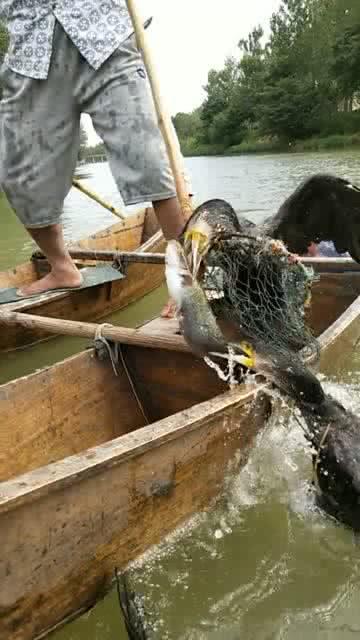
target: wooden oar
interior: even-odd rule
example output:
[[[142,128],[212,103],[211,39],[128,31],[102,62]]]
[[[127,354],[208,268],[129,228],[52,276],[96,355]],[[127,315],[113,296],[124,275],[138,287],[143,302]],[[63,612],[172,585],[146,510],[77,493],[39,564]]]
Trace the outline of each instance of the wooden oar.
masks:
[[[71,258],[78,260],[87,260],[107,262],[108,261],[112,262],[117,260],[126,263],[160,264],[165,264],[165,253],[159,253],[142,252],[122,251],[101,250],[81,249],[70,249],[69,251]],[[37,250],[32,257],[34,259],[46,259],[43,253]]]
[[[192,207],[182,169],[183,165],[183,161],[180,148],[170,116],[165,106],[161,95],[159,83],[147,41],[142,19],[137,9],[135,0],[126,0],[129,13],[132,21],[137,42],[140,51],[146,68],[151,88],[154,103],[157,115],[159,127],[163,136],[175,182],[178,197],[185,219],[189,218],[192,212]]]
[[[27,329],[36,329],[48,332],[50,334],[72,336],[74,337],[95,339],[101,326],[101,335],[105,338],[118,343],[143,347],[155,348],[161,348],[172,351],[189,352],[189,348],[181,336],[155,336],[138,330],[110,325],[100,325],[95,323],[89,323],[52,318],[10,311],[0,311],[0,325],[17,325]]]
[[[73,186],[79,190],[93,200],[115,215],[119,218],[124,221],[127,217],[121,212],[92,191],[83,185],[76,179],[74,178],[72,181]]]

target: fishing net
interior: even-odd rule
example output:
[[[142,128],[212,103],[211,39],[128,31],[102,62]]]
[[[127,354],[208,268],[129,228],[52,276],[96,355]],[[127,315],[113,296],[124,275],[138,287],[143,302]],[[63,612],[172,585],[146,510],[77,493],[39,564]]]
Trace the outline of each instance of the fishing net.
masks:
[[[231,321],[241,328],[252,342],[260,341],[277,351],[297,353],[302,360],[318,354],[318,343],[307,324],[306,312],[311,296],[311,287],[314,280],[314,272],[293,258],[281,242],[265,237],[256,237],[234,234],[217,240],[208,253],[202,284],[216,316]]]

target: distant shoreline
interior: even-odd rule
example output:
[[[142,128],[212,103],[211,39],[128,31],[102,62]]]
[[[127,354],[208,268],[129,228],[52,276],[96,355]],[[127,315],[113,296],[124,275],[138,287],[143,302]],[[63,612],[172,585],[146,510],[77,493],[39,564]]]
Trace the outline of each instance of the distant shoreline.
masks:
[[[226,147],[222,147],[218,145],[188,145],[186,141],[181,141],[181,147],[184,157],[215,156],[234,156],[241,155],[287,153],[289,154],[294,153],[332,151],[349,151],[360,147],[360,133],[349,135],[333,135],[325,137],[316,137],[303,140],[299,140],[286,144],[275,141],[247,141],[235,146]]]

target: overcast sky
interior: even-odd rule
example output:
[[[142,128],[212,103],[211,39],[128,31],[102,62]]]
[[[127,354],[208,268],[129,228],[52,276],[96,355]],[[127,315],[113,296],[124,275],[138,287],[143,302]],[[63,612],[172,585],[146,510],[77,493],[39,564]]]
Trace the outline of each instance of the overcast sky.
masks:
[[[147,36],[158,73],[163,96],[172,115],[180,111],[188,112],[200,105],[204,97],[202,86],[206,84],[208,71],[212,68],[221,68],[226,57],[237,53],[237,44],[240,39],[247,36],[254,26],[261,24],[267,32],[271,15],[279,6],[280,0],[214,0],[137,0],[137,4],[145,19],[152,16],[153,21],[147,32]],[[89,144],[95,144],[98,140],[87,117],[84,121],[89,137]]]

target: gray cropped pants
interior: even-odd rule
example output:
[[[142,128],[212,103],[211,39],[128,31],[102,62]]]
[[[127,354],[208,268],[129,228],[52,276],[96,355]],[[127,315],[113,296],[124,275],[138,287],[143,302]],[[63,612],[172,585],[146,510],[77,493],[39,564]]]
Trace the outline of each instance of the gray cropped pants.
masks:
[[[0,103],[0,182],[12,207],[23,224],[29,228],[43,227],[59,222],[64,200],[70,188],[78,158],[80,119],[81,112],[90,114],[95,130],[104,142],[111,169],[119,190],[126,205],[142,202],[163,200],[175,196],[176,192],[163,141],[158,127],[145,69],[134,36],[125,41],[97,72],[85,61],[58,22],[55,28],[52,60],[47,80],[38,80],[23,76],[3,65],[0,76],[3,89],[3,97]]]

